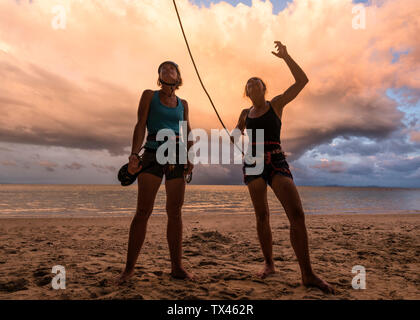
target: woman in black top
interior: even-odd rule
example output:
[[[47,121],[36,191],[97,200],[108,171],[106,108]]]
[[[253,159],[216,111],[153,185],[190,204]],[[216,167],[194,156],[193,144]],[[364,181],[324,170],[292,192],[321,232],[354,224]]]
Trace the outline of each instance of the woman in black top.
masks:
[[[288,54],[285,46],[280,41],[276,41],[277,52],[271,52],[276,56],[283,59],[289,67],[295,79],[295,83],[282,94],[275,97],[270,101],[265,100],[266,85],[261,79],[255,77],[248,80],[245,89],[245,93],[251,100],[253,104],[251,108],[243,110],[238,121],[237,128],[243,132],[245,128],[252,130],[252,150],[258,142],[254,140],[256,129],[264,129],[264,168],[262,173],[257,175],[245,175],[245,168],[250,165],[244,164],[244,181],[247,186],[255,209],[258,235],[265,261],[265,266],[259,275],[262,279],[275,272],[272,250],[272,235],[269,220],[269,211],[267,199],[267,185],[268,183],[284,208],[290,223],[290,234],[291,242],[300,266],[302,281],[305,286],[315,286],[326,292],[334,293],[334,289],[331,285],[317,276],[312,269],[309,254],[307,233],[305,223],[305,217],[300,198],[291,173],[280,144],[281,117],[285,105],[293,100],[309,81],[304,72]]]

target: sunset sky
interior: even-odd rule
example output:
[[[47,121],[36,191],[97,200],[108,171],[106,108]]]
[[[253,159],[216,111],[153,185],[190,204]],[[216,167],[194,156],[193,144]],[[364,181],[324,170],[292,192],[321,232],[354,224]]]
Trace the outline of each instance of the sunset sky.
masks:
[[[233,129],[243,108],[251,106],[251,102],[243,97],[245,83],[251,76],[259,76],[267,82],[269,100],[284,91],[295,82],[285,62],[271,54],[276,39],[286,45],[289,53],[307,74],[310,81],[297,98],[286,107],[283,114],[282,142],[297,185],[391,186],[420,188],[420,7],[419,0],[382,0],[362,1],[340,0],[256,0],[242,1],[178,0],[177,4],[191,48],[203,80],[228,129]],[[171,0],[53,0],[0,0],[0,183],[117,184],[116,172],[129,158],[140,95],[144,89],[157,90],[157,67],[165,59],[179,63],[184,83],[176,95],[189,101],[191,128],[216,129],[222,128],[198,80],[188,54]],[[242,184],[241,166],[236,165],[200,165],[195,168],[193,183],[198,184]],[[359,1],[366,11],[366,29],[353,28],[354,8]],[[56,29],[58,14],[65,12],[65,27]]]

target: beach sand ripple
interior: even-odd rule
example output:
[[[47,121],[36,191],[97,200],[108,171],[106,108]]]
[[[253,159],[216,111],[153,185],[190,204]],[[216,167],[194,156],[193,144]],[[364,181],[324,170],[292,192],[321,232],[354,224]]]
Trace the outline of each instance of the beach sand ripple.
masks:
[[[183,250],[185,267],[197,276],[197,281],[176,280],[170,277],[170,262],[166,234],[166,217],[162,215],[151,215],[145,243],[135,269],[135,275],[122,286],[115,286],[112,281],[123,269],[126,255],[130,218],[1,218],[0,231],[0,299],[230,299],[420,299],[420,256],[420,215],[306,215],[313,268],[320,276],[334,285],[337,291],[337,295],[328,295],[315,288],[306,288],[301,284],[299,267],[289,240],[289,224],[285,215],[272,215],[270,221],[273,232],[273,250],[277,273],[263,280],[254,276],[262,268],[263,260],[255,229],[255,216],[248,214],[204,214],[184,216]],[[50,284],[55,274],[50,272],[55,264],[66,268],[66,290],[54,290]],[[356,290],[352,288],[352,268],[357,265],[365,266],[366,272],[366,290]]]

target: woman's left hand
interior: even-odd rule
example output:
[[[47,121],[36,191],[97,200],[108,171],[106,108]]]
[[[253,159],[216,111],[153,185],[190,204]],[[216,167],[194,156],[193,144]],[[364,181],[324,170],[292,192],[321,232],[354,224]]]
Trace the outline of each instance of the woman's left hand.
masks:
[[[184,176],[185,176],[191,173],[194,167],[194,165],[190,162],[188,160],[188,164],[185,164],[184,167]]]
[[[272,54],[273,54],[278,57],[283,59],[288,55],[287,51],[286,46],[285,46],[279,41],[275,41],[274,43],[276,44],[277,52],[273,51],[272,50]]]

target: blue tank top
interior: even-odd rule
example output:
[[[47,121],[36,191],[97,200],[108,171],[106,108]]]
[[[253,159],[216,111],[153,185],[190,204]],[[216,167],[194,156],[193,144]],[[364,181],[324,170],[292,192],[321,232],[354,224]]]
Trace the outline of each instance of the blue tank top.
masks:
[[[151,102],[147,122],[147,128],[148,134],[157,134],[158,131],[162,129],[170,129],[174,131],[176,135],[179,135],[179,121],[184,121],[184,107],[182,103],[180,98],[176,96],[178,102],[176,107],[169,107],[164,105],[160,102],[159,95],[159,91],[155,91]],[[145,147],[153,149],[157,149],[159,145],[159,141],[146,141]]]

